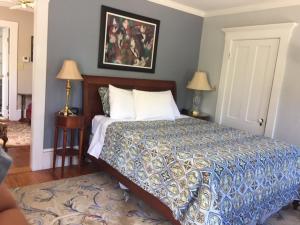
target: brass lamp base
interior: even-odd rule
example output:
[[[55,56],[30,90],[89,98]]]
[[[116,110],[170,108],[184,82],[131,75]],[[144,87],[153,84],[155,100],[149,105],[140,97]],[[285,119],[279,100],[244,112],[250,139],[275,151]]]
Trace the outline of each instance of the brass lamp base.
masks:
[[[59,112],[60,115],[68,116],[70,115],[74,115],[74,114],[69,108],[69,102],[71,91],[71,84],[70,80],[67,80],[66,83],[66,103],[64,108],[60,111]]]
[[[74,115],[74,113],[70,110],[68,106],[65,106],[64,109],[60,110],[59,113],[61,115],[67,116]]]

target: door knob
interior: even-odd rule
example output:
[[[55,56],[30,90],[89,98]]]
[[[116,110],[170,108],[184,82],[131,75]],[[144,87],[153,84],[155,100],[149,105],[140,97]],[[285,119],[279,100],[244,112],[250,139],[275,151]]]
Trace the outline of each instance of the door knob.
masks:
[[[261,117],[258,121],[260,126],[262,126],[264,121],[263,117],[262,119]]]

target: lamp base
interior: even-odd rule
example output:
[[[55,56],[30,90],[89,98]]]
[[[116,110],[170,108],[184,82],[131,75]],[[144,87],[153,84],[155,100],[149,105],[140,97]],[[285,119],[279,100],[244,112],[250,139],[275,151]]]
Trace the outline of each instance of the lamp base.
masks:
[[[194,116],[198,116],[200,111],[202,110],[200,110],[201,100],[201,95],[200,91],[195,91],[193,99],[192,113]]]
[[[64,109],[63,109],[60,111],[59,112],[60,115],[68,116],[70,115],[74,115],[74,114],[69,108],[69,102],[71,91],[71,84],[70,80],[67,80],[66,85],[66,103]]]
[[[74,113],[70,110],[68,106],[66,105],[63,109],[59,111],[59,114],[62,115],[67,116],[74,115]]]

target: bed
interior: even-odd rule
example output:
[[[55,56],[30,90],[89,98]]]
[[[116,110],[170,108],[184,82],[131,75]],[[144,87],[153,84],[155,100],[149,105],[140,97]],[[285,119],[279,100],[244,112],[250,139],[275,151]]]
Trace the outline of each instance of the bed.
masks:
[[[103,170],[111,174],[138,196],[162,214],[175,225],[184,224],[255,224],[263,221],[271,214],[298,197],[298,190],[300,182],[300,150],[293,146],[271,139],[253,135],[249,133],[192,118],[182,118],[174,121],[113,122],[107,127],[105,141],[101,154],[101,158],[89,156]],[[101,86],[107,86],[111,84],[121,88],[151,91],[160,91],[171,90],[175,99],[176,95],[176,85],[174,81],[168,81],[92,76],[84,76],[83,93],[83,110],[85,118],[86,129],[84,141],[85,149],[88,148],[92,120],[97,115],[102,115],[103,111],[97,89]]]

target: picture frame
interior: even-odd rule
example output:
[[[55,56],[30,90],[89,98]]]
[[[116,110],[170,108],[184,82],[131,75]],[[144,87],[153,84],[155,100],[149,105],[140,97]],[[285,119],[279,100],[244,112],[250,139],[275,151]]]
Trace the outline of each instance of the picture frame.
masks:
[[[99,47],[98,68],[102,68],[119,70],[134,71],[150,73],[154,73],[155,71],[157,49],[159,32],[160,22],[159,20],[154,19],[112,8],[102,5],[101,10],[100,36]]]

